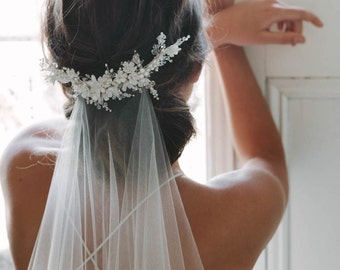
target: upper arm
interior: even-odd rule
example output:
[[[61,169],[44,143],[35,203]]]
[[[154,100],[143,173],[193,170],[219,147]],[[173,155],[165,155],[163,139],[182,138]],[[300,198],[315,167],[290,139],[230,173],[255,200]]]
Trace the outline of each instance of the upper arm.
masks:
[[[36,236],[38,232],[44,209],[53,172],[54,160],[54,156],[48,153],[36,152],[35,145],[41,146],[42,137],[30,136],[24,136],[28,134],[21,134],[8,146],[3,155],[0,163],[1,179],[1,184],[5,202],[7,228],[9,241],[14,263],[17,269],[26,269],[34,246]]]
[[[242,262],[251,264],[255,263],[257,258],[268,242],[271,238],[278,226],[284,213],[287,201],[288,191],[286,187],[285,170],[275,169],[271,168],[271,164],[261,160],[252,160],[239,170],[228,174],[221,175],[209,184],[214,188],[216,188],[215,199],[219,201],[219,217],[217,217],[224,228],[224,239],[227,251],[234,259],[236,264]]]

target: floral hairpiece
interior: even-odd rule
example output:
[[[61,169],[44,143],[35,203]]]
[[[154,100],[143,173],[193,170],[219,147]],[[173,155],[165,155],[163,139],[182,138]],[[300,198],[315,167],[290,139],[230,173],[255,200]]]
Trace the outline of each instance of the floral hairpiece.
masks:
[[[116,73],[105,64],[106,70],[104,74],[97,78],[93,75],[87,75],[80,77],[80,73],[72,69],[65,67],[59,68],[56,63],[49,64],[42,60],[41,65],[43,71],[48,71],[49,73],[45,78],[50,82],[54,83],[57,81],[64,84],[71,83],[73,91],[75,97],[81,97],[85,99],[88,104],[93,104],[99,109],[103,108],[108,111],[111,111],[107,103],[108,100],[122,99],[134,96],[134,92],[141,93],[143,89],[148,89],[154,98],[158,99],[158,93],[154,88],[155,82],[149,78],[153,72],[157,72],[159,68],[168,62],[172,62],[172,58],[179,53],[181,44],[189,39],[190,35],[178,39],[174,44],[167,47],[165,46],[166,37],[162,32],[157,38],[158,43],[153,45],[151,53],[155,56],[151,62],[143,67],[143,60],[141,60],[139,54],[135,51],[131,60],[122,62],[120,67]]]

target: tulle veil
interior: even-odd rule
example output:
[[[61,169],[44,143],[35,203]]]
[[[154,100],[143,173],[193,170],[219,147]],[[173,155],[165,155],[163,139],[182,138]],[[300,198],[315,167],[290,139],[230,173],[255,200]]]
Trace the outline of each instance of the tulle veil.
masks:
[[[175,178],[178,176],[172,170],[149,93],[144,91],[134,97],[111,103],[112,112],[97,109],[92,105],[88,105],[81,97],[76,100],[73,112],[63,137],[63,141],[57,159],[44,215],[28,269],[77,269],[162,270],[203,269],[201,261],[182,202]]]

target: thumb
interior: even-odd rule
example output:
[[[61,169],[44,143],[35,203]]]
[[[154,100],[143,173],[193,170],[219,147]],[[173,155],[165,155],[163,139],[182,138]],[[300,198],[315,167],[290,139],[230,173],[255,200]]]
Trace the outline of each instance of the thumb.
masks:
[[[305,37],[301,34],[294,32],[277,32],[263,31],[259,37],[259,43],[262,44],[288,44],[295,45],[301,43],[305,43]]]

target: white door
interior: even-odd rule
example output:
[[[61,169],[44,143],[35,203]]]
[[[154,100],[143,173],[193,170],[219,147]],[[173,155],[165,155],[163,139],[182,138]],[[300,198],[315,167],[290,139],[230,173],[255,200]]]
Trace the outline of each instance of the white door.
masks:
[[[340,0],[321,1],[317,0],[290,0],[289,3],[302,6],[320,16],[326,26],[320,30],[305,23],[306,44],[294,47],[284,46],[271,46],[247,48],[247,53],[265,94],[277,125],[281,132],[286,152],[290,178],[290,200],[285,217],[276,235],[260,259],[255,269],[260,270],[336,270],[340,269],[340,28]]]

